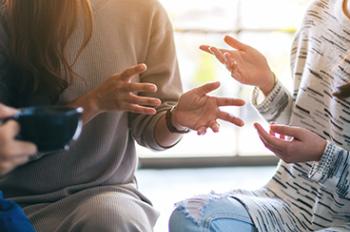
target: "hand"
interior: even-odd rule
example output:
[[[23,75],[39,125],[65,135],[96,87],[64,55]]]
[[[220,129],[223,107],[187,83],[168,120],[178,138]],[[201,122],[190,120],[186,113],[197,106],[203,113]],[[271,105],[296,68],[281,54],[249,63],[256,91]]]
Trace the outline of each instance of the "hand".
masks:
[[[287,163],[293,163],[313,161],[319,161],[321,158],[325,149],[327,143],[324,139],[312,132],[304,128],[287,126],[283,125],[271,124],[270,129],[270,133],[267,133],[260,124],[256,123],[254,125],[257,130],[261,140],[264,144],[266,148],[270,150]],[[276,134],[280,134],[280,138],[277,137]]]
[[[274,75],[270,69],[266,59],[259,51],[245,44],[244,44],[230,36],[225,36],[225,42],[229,45],[236,50],[231,50],[219,49],[215,47],[204,45],[200,46],[200,49],[204,51],[214,55],[222,64],[226,65],[227,69],[231,72],[232,77],[238,81],[243,84],[251,85],[259,87],[264,93],[266,96],[272,90],[274,85],[275,79]]]
[[[238,126],[243,126],[244,122],[240,119],[227,113],[220,110],[219,106],[242,106],[246,103],[240,99],[224,98],[209,96],[206,94],[220,87],[220,82],[213,82],[194,89],[187,92],[180,97],[179,101],[177,106],[173,112],[173,123],[177,128],[186,127],[196,131],[200,136],[206,133],[207,128],[211,128],[215,132],[219,132],[219,125],[217,121],[219,119],[230,122]]]
[[[37,149],[35,145],[31,143],[15,140],[15,136],[17,135],[20,129],[18,124],[14,121],[9,121],[4,124],[0,126],[0,175],[4,175],[12,170],[16,167],[25,163],[29,160],[29,157],[37,153]],[[0,118],[5,118],[13,115],[17,112],[15,109],[7,107],[1,104],[0,105]]]
[[[100,113],[110,111],[124,111],[142,114],[152,115],[156,113],[155,107],[159,106],[161,103],[160,99],[151,97],[139,96],[138,93],[153,93],[157,91],[157,85],[150,83],[132,83],[131,79],[146,71],[147,68],[145,64],[140,64],[129,68],[119,74],[112,76],[95,89],[94,89],[71,104],[71,106],[83,106],[84,110],[87,110],[87,114],[89,114],[89,119]],[[89,121],[87,119],[83,121]]]

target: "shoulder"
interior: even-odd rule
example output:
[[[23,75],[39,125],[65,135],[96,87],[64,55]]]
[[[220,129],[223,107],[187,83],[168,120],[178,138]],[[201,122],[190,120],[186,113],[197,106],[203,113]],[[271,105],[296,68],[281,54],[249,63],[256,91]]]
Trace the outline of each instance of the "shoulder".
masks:
[[[162,10],[164,10],[161,3],[157,0],[92,0],[91,2],[94,9],[94,10],[99,11],[103,11],[113,8],[111,9],[127,10],[129,10],[124,13],[129,13],[134,14],[132,13],[152,12]]]
[[[92,4],[95,12],[96,17],[109,21],[118,22],[118,26],[122,27],[126,25],[132,25],[136,28],[142,26],[145,30],[156,25],[170,25],[168,15],[166,11],[162,5],[158,0],[92,0]]]
[[[333,18],[337,17],[340,12],[341,15],[342,5],[342,1],[334,0],[314,0],[316,1],[311,1],[306,8],[306,17],[320,20],[324,20],[328,18]]]

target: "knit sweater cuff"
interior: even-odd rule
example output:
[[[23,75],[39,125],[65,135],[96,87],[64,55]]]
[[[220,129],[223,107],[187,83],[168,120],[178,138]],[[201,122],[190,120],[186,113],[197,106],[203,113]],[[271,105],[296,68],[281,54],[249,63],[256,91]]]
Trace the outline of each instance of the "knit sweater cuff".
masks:
[[[328,141],[327,140],[327,144],[323,154],[320,161],[318,162],[314,162],[308,175],[310,179],[322,183],[326,181],[329,175],[329,173],[331,169],[334,165],[336,159],[336,155],[337,151],[336,146],[332,143]]]
[[[269,95],[265,97],[261,103],[257,103],[259,98],[263,98],[262,93],[257,87],[254,88],[252,98],[252,103],[264,118],[268,120],[268,121],[272,121],[278,118],[280,115],[288,105],[289,103],[289,99],[286,88],[280,83],[282,82],[277,81],[277,82],[272,90]]]

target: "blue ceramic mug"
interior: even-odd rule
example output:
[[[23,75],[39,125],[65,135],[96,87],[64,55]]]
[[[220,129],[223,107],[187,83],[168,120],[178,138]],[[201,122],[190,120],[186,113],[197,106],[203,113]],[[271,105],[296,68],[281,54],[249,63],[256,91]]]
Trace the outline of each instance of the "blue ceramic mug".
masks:
[[[18,122],[20,126],[20,131],[16,138],[20,140],[32,142],[37,145],[39,152],[46,152],[69,148],[69,144],[72,140],[76,140],[79,136],[82,129],[82,122],[81,118],[83,110],[82,108],[74,108],[62,106],[41,106],[37,107],[20,108],[18,113],[2,121],[13,120]]]

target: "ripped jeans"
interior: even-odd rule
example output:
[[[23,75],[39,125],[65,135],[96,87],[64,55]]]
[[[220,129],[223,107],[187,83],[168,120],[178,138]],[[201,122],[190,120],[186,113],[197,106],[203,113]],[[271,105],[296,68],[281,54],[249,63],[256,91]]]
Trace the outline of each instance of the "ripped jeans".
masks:
[[[219,197],[217,198],[211,194],[207,196],[200,196],[183,201],[178,203],[169,220],[169,231],[172,232],[243,232],[253,232],[257,231],[245,207],[237,200],[231,197]]]

